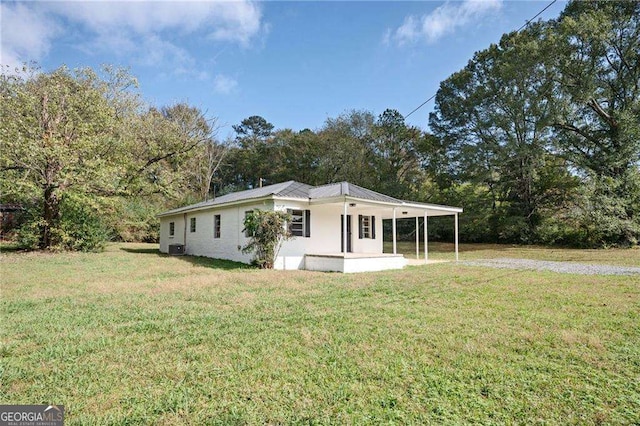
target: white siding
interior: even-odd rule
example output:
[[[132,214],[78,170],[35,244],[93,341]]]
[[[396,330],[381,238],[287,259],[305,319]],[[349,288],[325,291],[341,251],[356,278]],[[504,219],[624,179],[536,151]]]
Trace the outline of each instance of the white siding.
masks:
[[[269,210],[273,208],[271,203],[262,203],[258,204],[249,204],[219,209],[212,209],[187,214],[187,225],[186,254],[190,255],[203,256],[221,259],[226,259],[246,263],[251,263],[252,255],[242,253],[242,248],[247,244],[248,240],[242,231],[245,212],[255,209]],[[214,238],[214,216],[220,214],[221,222],[220,238]],[[189,225],[191,218],[196,218],[196,232],[190,232]]]
[[[180,243],[185,245],[185,254],[201,256],[251,263],[252,254],[245,254],[240,250],[249,242],[242,231],[245,212],[257,208],[265,210],[274,209],[283,211],[288,209],[311,210],[310,237],[295,237],[283,243],[275,265],[276,269],[305,269],[305,254],[334,254],[342,252],[341,239],[341,217],[343,210],[343,203],[312,205],[305,201],[292,201],[278,200],[275,205],[271,202],[248,204],[224,208],[211,209],[161,218],[160,243],[160,251],[167,253],[169,244]],[[372,215],[373,211],[365,208],[349,207],[347,213],[352,216],[352,249],[354,253],[383,253],[382,217],[375,214],[376,239],[358,239],[358,214]],[[214,238],[214,216],[221,215],[221,238]],[[171,221],[175,222],[175,234],[173,238],[168,237],[169,225]],[[191,217],[196,219],[196,231],[191,233],[190,226]],[[186,242],[183,238],[186,224]]]
[[[352,219],[353,223],[353,253],[383,253],[383,239],[382,220],[381,216],[377,216],[371,212],[364,211],[354,212]],[[359,238],[358,219],[359,214],[370,216],[375,216],[375,239],[371,238]]]
[[[311,206],[311,238],[308,239],[307,249],[306,253],[319,254],[338,253],[342,252],[342,247],[341,230],[342,226],[341,217],[343,213],[343,206],[340,202],[339,204],[324,204]],[[352,245],[352,251],[355,253],[383,253],[383,245],[382,220],[381,216],[377,216],[370,210],[349,207],[347,210],[347,215],[351,215]],[[375,222],[375,239],[359,239],[358,228],[358,214],[372,215],[376,216]]]
[[[343,212],[342,205],[330,204],[323,205],[316,205],[312,206],[311,221],[311,236],[310,249],[308,253],[341,253],[341,216]]]
[[[313,226],[315,219],[313,210],[311,213],[311,238],[296,236],[284,242],[274,265],[274,269],[283,269],[287,270],[304,269],[304,256],[308,251],[314,234],[313,230]],[[309,203],[302,201],[298,202],[292,201],[277,201],[274,208],[279,211],[285,211],[289,209],[296,210],[310,210]]]
[[[163,253],[168,253],[168,246],[171,244],[184,244],[184,225],[183,214],[173,216],[163,217],[160,220],[160,251]],[[175,225],[173,238],[169,236],[169,228],[172,221]]]

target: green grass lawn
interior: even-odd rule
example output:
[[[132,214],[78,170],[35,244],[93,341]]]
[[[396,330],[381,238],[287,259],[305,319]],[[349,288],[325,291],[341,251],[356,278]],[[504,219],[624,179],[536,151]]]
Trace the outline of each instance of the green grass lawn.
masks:
[[[599,277],[483,268],[444,263],[385,272],[347,275],[301,271],[260,271],[230,262],[160,255],[152,244],[112,244],[105,253],[84,254],[7,253],[0,255],[2,346],[0,350],[0,403],[64,403],[68,424],[256,424],[270,423],[361,424],[477,423],[484,424],[638,424],[640,420],[640,285],[637,277]],[[484,257],[528,257],[629,264],[638,259],[638,250],[596,251],[551,250],[478,246],[465,246],[461,258],[484,252]]]

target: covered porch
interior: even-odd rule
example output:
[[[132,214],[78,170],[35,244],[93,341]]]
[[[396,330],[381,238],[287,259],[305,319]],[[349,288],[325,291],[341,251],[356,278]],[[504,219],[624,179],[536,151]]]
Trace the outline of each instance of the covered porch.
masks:
[[[386,200],[374,200],[348,196],[337,199],[312,201],[311,205],[332,205],[333,215],[340,214],[340,252],[308,252],[305,256],[305,269],[314,270],[349,272],[376,271],[390,269],[401,269],[408,264],[423,264],[434,263],[429,258],[428,226],[430,217],[445,216],[454,216],[454,249],[455,261],[459,259],[458,248],[458,215],[462,212],[461,208],[431,204],[395,200],[391,202]],[[415,221],[415,242],[416,256],[406,257],[398,252],[397,225],[400,219]],[[384,248],[382,226],[383,220],[390,220],[392,229],[390,253],[385,253]],[[379,233],[376,237],[376,228]],[[423,236],[421,241],[420,230]]]
[[[459,214],[464,210],[460,208],[440,205],[409,202],[404,202],[402,206],[398,207],[392,208],[390,213],[387,211],[383,211],[382,219],[391,220],[391,253],[398,254],[398,221],[413,222],[415,239],[412,243],[415,249],[415,256],[404,253],[410,261],[412,265],[421,263],[424,264],[441,262],[443,260],[430,259],[429,254],[429,218],[448,216],[453,217],[453,252],[455,261],[459,261]]]

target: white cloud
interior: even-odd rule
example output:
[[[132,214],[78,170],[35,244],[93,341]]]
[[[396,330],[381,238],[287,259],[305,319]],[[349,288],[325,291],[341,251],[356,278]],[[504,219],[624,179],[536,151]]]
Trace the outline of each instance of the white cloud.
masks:
[[[447,2],[435,9],[430,13],[419,17],[411,16],[406,17],[402,25],[394,31],[387,30],[383,37],[383,42],[387,44],[393,41],[400,45],[424,40],[428,43],[433,43],[448,34],[452,33],[458,28],[477,20],[490,13],[501,9],[503,0],[465,0],[461,2]]]
[[[217,93],[224,94],[228,94],[234,91],[238,85],[238,82],[234,78],[226,76],[222,74],[217,74],[214,79],[214,89]]]
[[[139,35],[158,34],[164,32],[176,32],[180,34],[188,34],[198,31],[203,31],[216,40],[235,42],[247,46],[252,38],[260,33],[263,27],[262,18],[262,11],[258,4],[248,1],[169,1],[163,2],[121,1],[83,1],[81,2],[54,2],[47,4],[51,11],[83,25],[88,29],[96,33],[110,33],[114,31],[123,31]]]
[[[73,30],[82,37],[75,47],[90,53],[106,53],[130,57],[134,63],[158,66],[162,64],[185,70],[193,67],[195,60],[186,49],[177,45],[174,39],[187,35],[195,35],[205,39],[234,43],[246,47],[256,38],[268,30],[262,19],[262,10],[259,4],[249,0],[225,1],[114,1],[63,1],[2,4],[2,63],[17,63],[21,61],[40,60],[47,54],[55,37],[63,32],[61,22],[69,35]]]
[[[38,61],[46,55],[50,48],[51,40],[60,30],[57,24],[43,13],[35,12],[25,5],[20,3],[0,3],[0,16],[2,25],[1,32],[0,63],[7,65],[12,68],[21,67],[23,62]]]
[[[268,31],[266,26],[261,21],[262,12],[255,4],[246,2],[226,2],[220,12],[221,23],[214,28],[211,28],[211,37],[217,40],[228,41],[237,41],[246,46],[254,36],[262,31]]]

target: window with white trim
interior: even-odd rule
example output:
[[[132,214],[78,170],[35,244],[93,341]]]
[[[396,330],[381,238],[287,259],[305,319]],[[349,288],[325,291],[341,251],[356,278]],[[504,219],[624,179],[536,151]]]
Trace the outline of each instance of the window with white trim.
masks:
[[[375,222],[375,216],[370,216],[360,215],[358,216],[359,226],[359,239],[376,239]]]
[[[362,230],[362,238],[368,238],[370,239],[372,234],[371,229],[371,216],[362,216],[362,220],[361,224]]]
[[[196,232],[196,218],[190,218],[190,232],[192,233]]]
[[[288,213],[292,216],[289,225],[289,230],[293,236],[304,236],[305,223],[305,219],[304,210],[288,210]]]
[[[288,224],[288,228],[291,234],[294,236],[306,237],[307,238],[311,237],[311,211],[309,210],[287,209],[287,213],[291,215],[291,219]]]
[[[170,222],[169,225],[169,236],[172,237],[175,235],[175,222]]]

